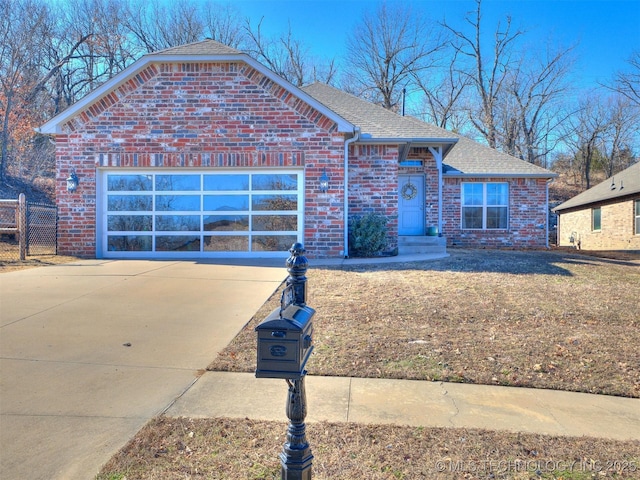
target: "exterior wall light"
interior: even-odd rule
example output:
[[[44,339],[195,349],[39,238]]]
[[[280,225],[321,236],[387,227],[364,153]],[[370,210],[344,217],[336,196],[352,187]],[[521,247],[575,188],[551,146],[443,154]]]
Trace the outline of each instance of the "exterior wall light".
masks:
[[[79,183],[79,180],[75,172],[76,171],[72,171],[69,176],[66,180],[66,187],[68,192],[72,193],[76,191],[78,187]]]
[[[329,178],[326,172],[326,169],[323,169],[323,172],[319,180],[319,186],[320,190],[322,193],[326,193],[328,191],[329,187]]]

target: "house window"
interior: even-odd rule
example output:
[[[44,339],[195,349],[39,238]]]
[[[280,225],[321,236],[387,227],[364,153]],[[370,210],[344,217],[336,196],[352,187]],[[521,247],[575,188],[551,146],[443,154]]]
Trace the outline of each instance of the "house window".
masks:
[[[597,207],[592,209],[592,230],[595,231],[600,231],[601,229],[601,207]]]
[[[462,183],[462,229],[506,229],[508,225],[508,183]]]
[[[640,235],[640,200],[635,200],[634,204],[635,210],[635,234]]]

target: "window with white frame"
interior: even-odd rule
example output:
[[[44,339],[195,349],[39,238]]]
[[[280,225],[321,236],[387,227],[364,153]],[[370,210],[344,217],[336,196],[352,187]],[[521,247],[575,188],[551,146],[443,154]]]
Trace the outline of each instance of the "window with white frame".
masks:
[[[640,200],[635,200],[634,204],[635,214],[635,230],[634,230],[636,235],[640,235]]]
[[[508,229],[508,214],[509,192],[508,183],[481,183],[462,183],[462,229]]]

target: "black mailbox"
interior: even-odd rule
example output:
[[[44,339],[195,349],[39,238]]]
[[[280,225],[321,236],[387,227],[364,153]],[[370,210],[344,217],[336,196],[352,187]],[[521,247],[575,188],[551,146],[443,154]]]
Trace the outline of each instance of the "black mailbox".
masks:
[[[257,337],[257,358],[256,377],[264,378],[300,379],[304,374],[304,368],[313,349],[312,340],[313,327],[311,319],[316,311],[310,307],[290,304],[283,309],[277,308],[261,323],[256,327]]]

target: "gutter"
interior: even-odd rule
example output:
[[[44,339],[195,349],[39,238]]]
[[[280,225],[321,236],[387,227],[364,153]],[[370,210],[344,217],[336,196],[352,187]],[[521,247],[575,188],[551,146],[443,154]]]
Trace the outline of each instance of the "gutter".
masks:
[[[344,250],[343,248],[344,258],[349,258],[349,247],[348,243],[349,223],[349,208],[348,204],[349,190],[349,181],[348,170],[349,166],[348,162],[350,145],[355,142],[360,138],[360,128],[356,127],[354,130],[354,136],[351,138],[346,140],[344,146],[344,163],[343,167],[344,171],[344,206],[343,210],[344,220]]]
[[[548,174],[530,173],[515,173],[511,174],[499,173],[479,173],[445,172],[442,177],[449,178],[522,178],[544,178],[552,180],[558,177],[558,174],[552,173]]]
[[[452,145],[458,142],[458,138],[430,138],[420,137],[416,138],[410,137],[400,137],[386,138],[366,136],[370,134],[362,134],[359,139],[358,143],[367,144],[384,144],[389,145],[414,144],[411,146],[421,146],[421,144],[433,144]]]

